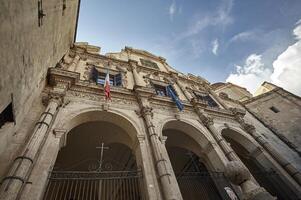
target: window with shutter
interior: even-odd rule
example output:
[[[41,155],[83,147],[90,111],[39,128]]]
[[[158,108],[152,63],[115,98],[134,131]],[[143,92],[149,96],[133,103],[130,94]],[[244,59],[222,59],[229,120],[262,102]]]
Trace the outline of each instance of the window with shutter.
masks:
[[[160,96],[169,96],[167,94],[166,87],[161,85],[158,85],[154,84],[154,87],[157,95]]]
[[[206,102],[208,105],[208,106],[213,107],[218,107],[218,105],[209,94],[204,93],[194,92],[194,93],[198,100]]]
[[[160,96],[171,97],[171,95],[167,92],[167,88],[166,86],[154,84],[154,87],[157,95]],[[171,85],[170,88],[175,95],[178,96],[177,92],[175,90]]]
[[[122,86],[122,76],[121,74],[117,74],[115,75],[109,74],[110,85],[115,86]],[[106,73],[98,72],[97,81],[94,81],[98,83],[96,84],[104,85],[105,83]]]

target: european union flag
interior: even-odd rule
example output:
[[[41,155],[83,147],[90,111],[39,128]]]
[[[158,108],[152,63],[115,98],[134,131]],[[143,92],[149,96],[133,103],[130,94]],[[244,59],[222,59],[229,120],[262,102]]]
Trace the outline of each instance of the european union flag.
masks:
[[[177,108],[181,111],[185,108],[184,107],[182,103],[179,99],[175,93],[175,92],[171,85],[168,85],[166,88],[166,89],[168,96],[170,96],[176,104]]]

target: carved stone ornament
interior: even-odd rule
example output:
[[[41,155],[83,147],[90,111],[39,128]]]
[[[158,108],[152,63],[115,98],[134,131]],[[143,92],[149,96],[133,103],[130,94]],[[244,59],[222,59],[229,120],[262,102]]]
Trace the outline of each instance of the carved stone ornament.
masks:
[[[248,133],[254,132],[256,129],[253,125],[246,123],[245,124],[244,122],[243,127]]]
[[[152,113],[153,108],[146,106],[144,107],[143,107],[141,111],[142,115],[146,116],[147,115],[151,115],[149,116],[153,117],[153,111]]]
[[[181,115],[178,113],[177,113],[174,115],[175,117],[179,122],[181,119]]]
[[[228,100],[229,98],[228,94],[224,93],[226,92],[221,92],[220,94],[219,92],[219,97],[222,99]]]
[[[224,174],[232,183],[236,185],[240,185],[244,182],[248,180],[250,180],[251,176],[249,170],[239,161],[231,161],[227,163]]]
[[[230,107],[232,108],[229,108],[231,112],[235,115],[237,115],[241,117],[245,116],[246,112],[246,110],[238,108],[236,108]]]
[[[166,136],[160,136],[160,138],[159,138],[162,144],[165,145],[166,141],[168,137]]]
[[[107,103],[105,103],[102,105],[102,109],[105,111],[108,111],[109,109],[109,103],[105,102]]]
[[[51,91],[51,92],[47,94],[49,95],[44,95],[42,98],[42,102],[44,106],[47,106],[48,105],[50,101],[55,101],[59,104],[57,105],[60,106],[63,104],[64,100],[64,98],[65,94],[63,93],[62,93]]]

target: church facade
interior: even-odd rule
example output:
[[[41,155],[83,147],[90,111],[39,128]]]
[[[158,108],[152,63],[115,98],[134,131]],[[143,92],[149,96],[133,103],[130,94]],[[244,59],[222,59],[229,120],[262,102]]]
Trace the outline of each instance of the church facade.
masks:
[[[245,89],[238,86],[221,83],[212,85],[204,78],[190,74],[186,75],[170,67],[165,59],[143,50],[127,47],[116,53],[100,54],[100,48],[86,43],[75,43],[72,47],[55,66],[48,69],[46,83],[39,98],[44,105],[34,104],[27,121],[28,125],[24,131],[30,132],[28,137],[16,152],[16,156],[3,168],[0,195],[1,199],[187,199],[287,199],[301,199],[301,162],[297,141],[291,138],[300,138],[297,133],[287,134],[281,131],[285,129],[285,124],[269,123],[272,115],[263,115],[254,105],[258,99],[267,97],[266,91],[255,99]],[[300,108],[300,97],[292,95],[294,103],[289,105],[294,109],[294,130],[298,128]],[[106,99],[104,84],[107,79],[110,83],[110,99]],[[273,105],[266,104],[270,110],[281,113],[283,109],[274,110]]]

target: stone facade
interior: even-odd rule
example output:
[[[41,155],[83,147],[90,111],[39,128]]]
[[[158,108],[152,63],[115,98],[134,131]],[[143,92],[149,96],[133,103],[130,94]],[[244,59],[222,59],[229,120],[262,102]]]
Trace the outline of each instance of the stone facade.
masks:
[[[111,126],[118,126],[119,133],[111,133],[112,137],[106,136],[108,141],[117,141],[129,147],[135,156],[138,168],[142,170],[143,178],[141,185],[143,196],[147,199],[189,199],[181,186],[174,161],[175,157],[171,157],[171,149],[175,147],[188,150],[197,157],[208,171],[213,172],[224,173],[229,183],[213,181],[218,193],[225,199],[231,199],[228,192],[231,187],[235,195],[232,199],[274,199],[273,195],[278,195],[277,190],[268,188],[261,180],[250,163],[256,163],[260,170],[266,172],[273,172],[277,174],[275,179],[288,194],[285,199],[301,198],[301,189],[300,158],[296,151],[284,142],[267,126],[249,110],[248,104],[243,104],[239,95],[245,95],[250,102],[251,96],[241,88],[231,94],[236,94],[234,100],[227,92],[232,91],[227,87],[227,91],[213,85],[201,77],[190,74],[186,75],[175,70],[167,64],[165,59],[145,51],[127,47],[118,53],[100,54],[100,48],[84,43],[76,43],[54,67],[48,69],[47,83],[41,94],[44,108],[36,105],[28,113],[29,118],[23,123],[31,125],[22,127],[23,131],[29,133],[30,137],[26,144],[18,149],[19,155],[9,161],[10,167],[9,172],[2,176],[0,195],[1,199],[42,199],[48,183],[49,173],[58,162],[58,158],[73,140],[72,135],[82,125],[93,122],[107,123]],[[111,92],[112,100],[105,101],[103,85],[97,83],[92,72],[96,70],[98,78],[103,76],[108,70],[112,78]],[[184,107],[183,111],[179,111],[175,103],[165,90],[166,86],[171,86]],[[74,149],[74,157],[78,156],[80,151]],[[109,131],[108,126],[103,129]],[[82,139],[89,139],[88,135]],[[94,129],[90,127],[89,132]]]

